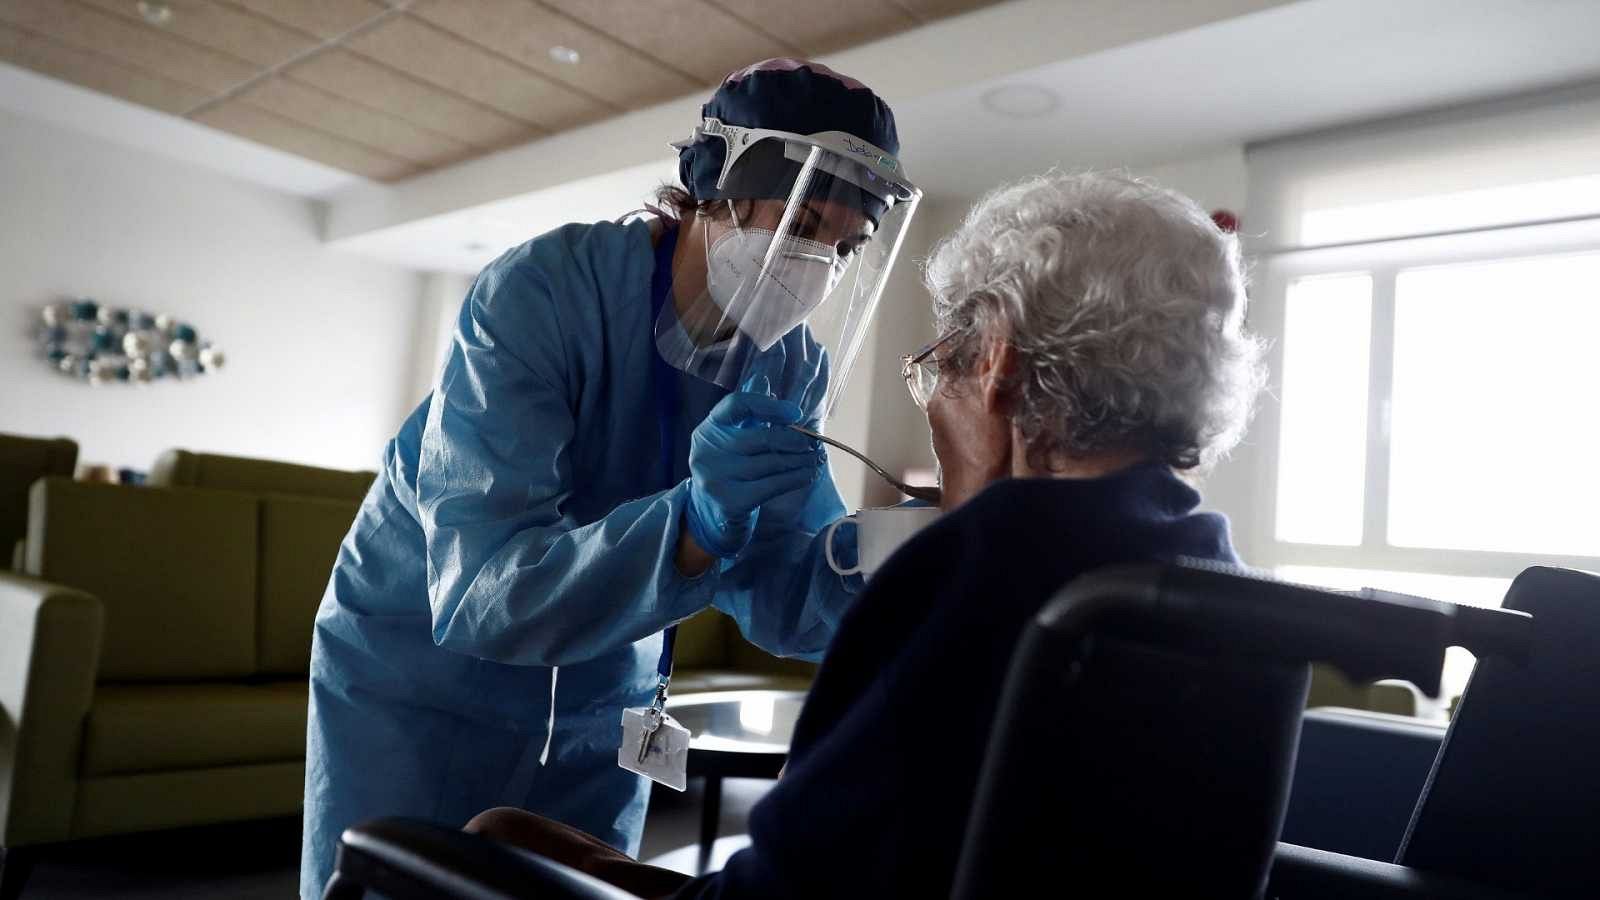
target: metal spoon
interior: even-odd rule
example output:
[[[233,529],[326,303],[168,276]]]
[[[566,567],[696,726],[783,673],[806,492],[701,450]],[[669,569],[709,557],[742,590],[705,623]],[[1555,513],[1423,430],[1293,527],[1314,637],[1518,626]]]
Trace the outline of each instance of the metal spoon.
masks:
[[[855,457],[905,495],[936,504],[940,502],[942,496],[940,488],[910,485],[900,480],[860,452],[843,443],[819,433],[795,424],[789,424],[791,429],[844,451]]]

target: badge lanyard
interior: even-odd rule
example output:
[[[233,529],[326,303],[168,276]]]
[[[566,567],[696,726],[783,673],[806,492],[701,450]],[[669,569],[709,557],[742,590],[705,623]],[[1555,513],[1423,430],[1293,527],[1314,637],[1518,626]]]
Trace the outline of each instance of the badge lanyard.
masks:
[[[673,661],[673,651],[677,628],[675,624],[665,629],[658,669],[659,680],[655,697],[649,707],[624,709],[622,718],[623,740],[618,752],[618,765],[680,791],[686,789],[686,766],[690,732],[664,712]],[[674,451],[678,413],[677,378],[652,341],[652,376],[660,439],[659,465],[663,489],[675,483]],[[663,311],[671,285],[671,263],[677,235],[676,228],[662,234],[655,251],[655,267],[651,281],[652,333]]]
[[[674,452],[679,408],[674,371],[666,362],[651,340],[652,377],[659,433],[659,458],[660,482],[663,489],[671,487],[676,481],[674,477]],[[678,232],[677,228],[669,228],[662,234],[655,250],[655,263],[651,282],[652,336],[671,288],[671,265]],[[673,656],[677,625],[665,629],[662,652],[658,665],[659,680],[657,705],[664,704],[668,683],[672,674]]]

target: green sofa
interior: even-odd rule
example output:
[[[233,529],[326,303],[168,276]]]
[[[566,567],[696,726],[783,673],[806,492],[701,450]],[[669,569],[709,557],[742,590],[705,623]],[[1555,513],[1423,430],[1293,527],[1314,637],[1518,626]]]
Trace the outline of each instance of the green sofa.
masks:
[[[265,493],[278,493],[361,501],[375,478],[375,472],[337,470],[276,461],[173,449],[165,452],[157,459],[148,477],[148,485],[160,487],[193,487]]]
[[[40,478],[52,475],[70,477],[74,474],[78,453],[77,443],[65,438],[42,438],[0,433],[0,551],[5,555],[0,561],[0,570],[20,568],[22,559],[22,542],[27,526],[28,492],[34,482]]]
[[[673,686],[674,695],[718,690],[771,689],[806,689],[815,673],[816,665],[800,661],[774,658],[745,640],[731,619],[715,610],[709,609],[681,624],[677,645]],[[376,475],[369,471],[348,472],[270,461],[173,449],[159,457],[150,473],[149,484],[156,486],[182,486],[270,492],[308,493],[360,501]]]
[[[38,845],[127,832],[297,814],[302,801],[308,668],[312,622],[341,541],[374,474],[338,472],[259,460],[172,451],[162,456],[145,487],[81,483],[53,476],[32,487],[22,572],[0,574],[0,850],[15,858]],[[729,617],[709,609],[683,623],[677,648],[674,694],[757,688],[806,689],[816,666],[772,657],[745,641]]]
[[[716,609],[707,609],[680,624],[674,651],[674,670],[671,682],[671,693],[675,697],[702,692],[757,689],[808,690],[817,668],[815,663],[774,657],[747,641],[731,618]]]
[[[340,542],[357,510],[357,500],[207,489],[130,487],[45,478],[31,489],[24,573],[4,574],[0,587],[0,846],[13,856],[18,848],[103,835],[298,813],[303,791],[305,724],[311,624]]]
[[[1351,681],[1334,667],[1313,664],[1306,708],[1334,707],[1384,713],[1403,716],[1414,716],[1417,712],[1416,696],[1408,686],[1391,682],[1373,683],[1356,683]]]

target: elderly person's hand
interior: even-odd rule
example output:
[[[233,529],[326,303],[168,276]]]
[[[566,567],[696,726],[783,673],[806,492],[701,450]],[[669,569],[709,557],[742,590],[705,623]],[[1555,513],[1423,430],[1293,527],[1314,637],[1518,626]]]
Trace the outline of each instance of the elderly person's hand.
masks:
[[[1142,461],[1159,461],[1179,470],[1203,468],[1227,452],[1242,434],[1262,378],[1259,343],[1242,329],[1246,295],[1237,239],[1219,229],[1199,206],[1180,194],[1120,175],[1052,173],[1000,189],[979,202],[956,231],[938,245],[925,271],[940,339],[906,361],[905,374],[914,396],[927,412],[940,465],[946,510],[960,504],[994,481],[1006,477],[1097,477]]]

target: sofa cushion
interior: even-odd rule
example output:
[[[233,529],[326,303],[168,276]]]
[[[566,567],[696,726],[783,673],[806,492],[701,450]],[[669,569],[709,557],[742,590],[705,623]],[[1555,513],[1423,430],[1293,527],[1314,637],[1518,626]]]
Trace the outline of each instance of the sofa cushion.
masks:
[[[679,670],[696,669],[726,666],[728,653],[727,646],[729,632],[737,632],[737,627],[731,618],[715,608],[708,608],[678,623],[678,630],[674,648],[674,681]]]
[[[53,475],[69,477],[73,474],[79,447],[72,441],[64,438],[48,439],[6,434],[0,434],[0,547],[9,552],[15,543],[22,539],[26,531],[29,491],[33,483],[40,478]]]
[[[307,677],[313,622],[342,540],[360,507],[357,501],[263,494],[260,509],[259,603],[257,633],[258,670],[263,674]]]
[[[87,717],[82,773],[87,777],[142,772],[172,771],[234,765],[299,760],[304,758],[307,715],[307,681],[261,685],[217,683],[187,684],[103,684],[97,688]]]
[[[1358,684],[1349,680],[1336,668],[1323,664],[1312,665],[1312,673],[1306,706],[1310,709],[1327,707],[1364,710],[1402,716],[1415,716],[1417,712],[1416,694],[1406,684],[1391,682]]]
[[[337,470],[271,460],[202,453],[173,449],[162,454],[155,463],[150,476],[150,484],[157,486],[188,486],[261,493],[276,493],[360,501],[375,478],[375,472]]]
[[[776,657],[748,641],[736,629],[730,640],[731,646],[727,668],[743,672],[796,679],[803,679],[808,682],[815,677],[819,665],[804,660]]]
[[[49,477],[35,484],[30,499],[30,524],[26,550],[28,574],[88,592],[103,601],[105,622],[99,676],[101,681],[206,679],[253,675],[256,662],[257,498],[242,493],[81,483]]]
[[[88,778],[79,783],[73,819],[73,838],[84,838],[151,830],[296,815],[301,811],[304,793],[305,764],[295,761]]]
[[[679,623],[679,631],[674,651],[673,688],[681,692],[686,690],[682,685],[689,672],[719,671],[718,687],[695,687],[695,691],[746,689],[744,684],[734,688],[729,680],[732,675],[740,673],[756,677],[749,684],[753,687],[766,687],[765,681],[775,679],[785,687],[806,686],[815,676],[817,665],[806,661],[774,657],[746,640],[733,619],[713,606]]]

